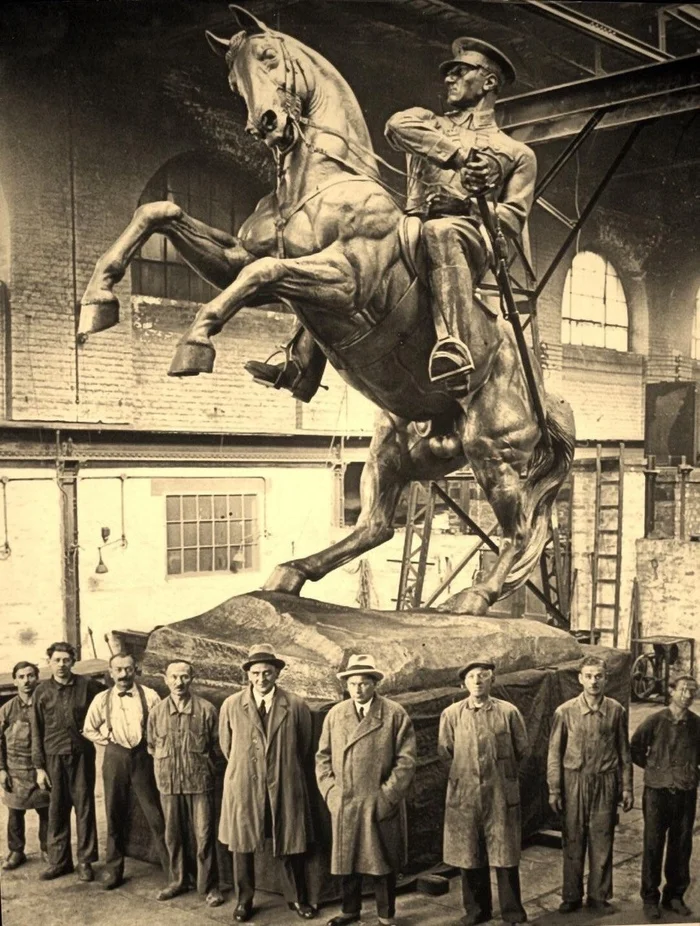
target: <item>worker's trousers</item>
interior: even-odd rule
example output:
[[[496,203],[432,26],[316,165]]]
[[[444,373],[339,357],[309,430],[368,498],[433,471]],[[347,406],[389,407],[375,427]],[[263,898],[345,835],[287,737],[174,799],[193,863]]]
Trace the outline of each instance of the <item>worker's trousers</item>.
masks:
[[[607,901],[612,895],[612,860],[614,829],[616,820],[619,791],[619,779],[617,771],[588,775],[574,770],[564,769],[563,856],[563,885],[562,898],[564,902],[579,903],[583,896],[583,879],[586,853],[589,861],[588,898],[593,901]]]

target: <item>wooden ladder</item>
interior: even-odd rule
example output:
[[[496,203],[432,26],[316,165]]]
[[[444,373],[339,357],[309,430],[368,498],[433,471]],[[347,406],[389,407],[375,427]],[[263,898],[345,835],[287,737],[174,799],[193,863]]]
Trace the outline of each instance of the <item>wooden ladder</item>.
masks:
[[[592,562],[591,615],[591,642],[596,642],[600,637],[603,644],[617,647],[619,633],[622,554],[623,494],[624,478],[624,444],[620,443],[618,456],[603,458],[601,444],[596,447],[596,477],[594,523],[594,542]]]

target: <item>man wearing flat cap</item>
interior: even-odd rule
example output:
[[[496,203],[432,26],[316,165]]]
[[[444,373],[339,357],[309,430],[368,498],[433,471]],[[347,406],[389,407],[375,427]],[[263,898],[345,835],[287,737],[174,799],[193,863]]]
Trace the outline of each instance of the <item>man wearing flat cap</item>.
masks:
[[[316,909],[308,903],[305,879],[304,855],[312,838],[311,818],[306,773],[313,760],[312,720],[310,710],[304,700],[279,686],[276,681],[286,662],[277,657],[270,643],[261,643],[252,647],[242,667],[248,682],[244,689],[226,699],[221,707],[219,725],[220,746],[227,760],[218,838],[234,854],[234,874],[237,896],[234,918],[241,923],[252,917],[255,888],[254,853],[269,844],[273,856],[279,858],[281,879],[285,901],[301,918],[310,919],[316,915]]]
[[[509,59],[494,46],[473,37],[460,37],[452,44],[452,58],[440,66],[446,89],[446,112],[440,115],[419,106],[397,113],[388,120],[384,134],[392,146],[407,153],[408,167],[407,212],[424,218],[423,236],[429,261],[433,315],[438,339],[430,359],[430,377],[459,398],[478,385],[469,380],[475,365],[488,367],[501,341],[494,313],[483,303],[473,301],[473,291],[489,266],[491,249],[474,196],[487,192],[495,198],[495,213],[506,238],[521,239],[526,229],[526,222],[532,205],[536,175],[536,157],[531,149],[501,132],[494,118],[494,105],[502,88],[515,80],[515,71]]]
[[[376,693],[377,684],[384,677],[369,654],[351,655],[346,668],[337,675],[347,688],[349,698],[334,706],[325,717],[316,759],[316,775],[319,789],[330,811],[332,827],[331,873],[342,878],[342,913],[329,920],[327,926],[344,926],[360,919],[363,875],[373,877],[379,922],[385,926],[393,923],[395,914],[396,876],[405,862],[406,842],[405,797],[414,777],[416,760],[416,738],[411,720],[402,706]]]
[[[470,926],[490,920],[493,915],[489,866],[496,869],[501,917],[505,923],[521,923],[527,920],[520,893],[519,868],[521,833],[521,814],[518,768],[530,749],[523,717],[513,704],[490,695],[495,675],[495,663],[487,657],[479,657],[468,663],[458,674],[469,696],[445,708],[440,719],[438,753],[450,763],[447,788],[444,827],[444,861],[461,869],[463,901],[465,911],[464,926]]]

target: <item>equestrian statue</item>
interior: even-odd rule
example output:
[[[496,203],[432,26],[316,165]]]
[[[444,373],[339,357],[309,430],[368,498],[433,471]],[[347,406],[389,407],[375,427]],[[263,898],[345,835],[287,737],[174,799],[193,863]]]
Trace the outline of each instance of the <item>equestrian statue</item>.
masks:
[[[443,115],[415,107],[390,118],[386,138],[408,156],[408,186],[405,210],[382,177],[360,106],[346,81],[323,56],[290,36],[268,28],[247,10],[231,5],[241,30],[228,40],[206,33],[211,46],[225,58],[231,89],[242,96],[248,112],[247,132],[266,143],[276,162],[276,189],[262,199],[235,237],[196,220],[171,201],[142,204],[116,243],[100,258],[82,300],[79,338],[111,326],[118,321],[118,301],[113,291],[140,247],[155,233],[165,236],[194,270],[221,291],[201,307],[178,345],[169,373],[178,377],[213,371],[215,352],[212,338],[243,308],[281,302],[290,306],[301,323],[280,364],[251,361],[245,366],[260,384],[289,389],[295,397],[308,402],[319,387],[326,362],[379,408],[375,429],[361,481],[361,514],[352,533],[323,551],[277,565],[263,589],[298,594],[307,580],[316,580],[391,538],[398,496],[410,481],[437,479],[468,464],[494,510],[502,535],[494,567],[472,586],[453,595],[440,607],[454,613],[485,615],[490,605],[525,583],[538,562],[548,537],[552,505],[571,468],[574,448],[573,412],[563,398],[544,394],[539,366],[527,347],[508,285],[507,264],[517,252],[526,263],[526,222],[533,201],[536,167],[534,152],[499,131],[493,109],[500,89],[515,78],[513,65],[496,47],[470,37],[455,40],[452,59],[441,65],[448,109]],[[478,285],[491,270],[502,285],[504,315],[479,296]]]

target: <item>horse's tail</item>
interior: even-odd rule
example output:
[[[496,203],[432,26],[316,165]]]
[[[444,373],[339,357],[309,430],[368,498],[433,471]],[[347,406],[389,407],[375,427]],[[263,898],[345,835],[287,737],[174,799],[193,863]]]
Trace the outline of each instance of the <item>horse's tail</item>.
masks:
[[[554,394],[546,397],[546,420],[552,447],[550,452],[541,442],[536,447],[523,488],[523,497],[526,521],[530,529],[527,544],[521,555],[514,563],[506,579],[500,597],[504,597],[520,587],[527,581],[541,556],[549,535],[551,514],[558,492],[570,472],[575,448],[575,427],[572,409],[564,399]]]

